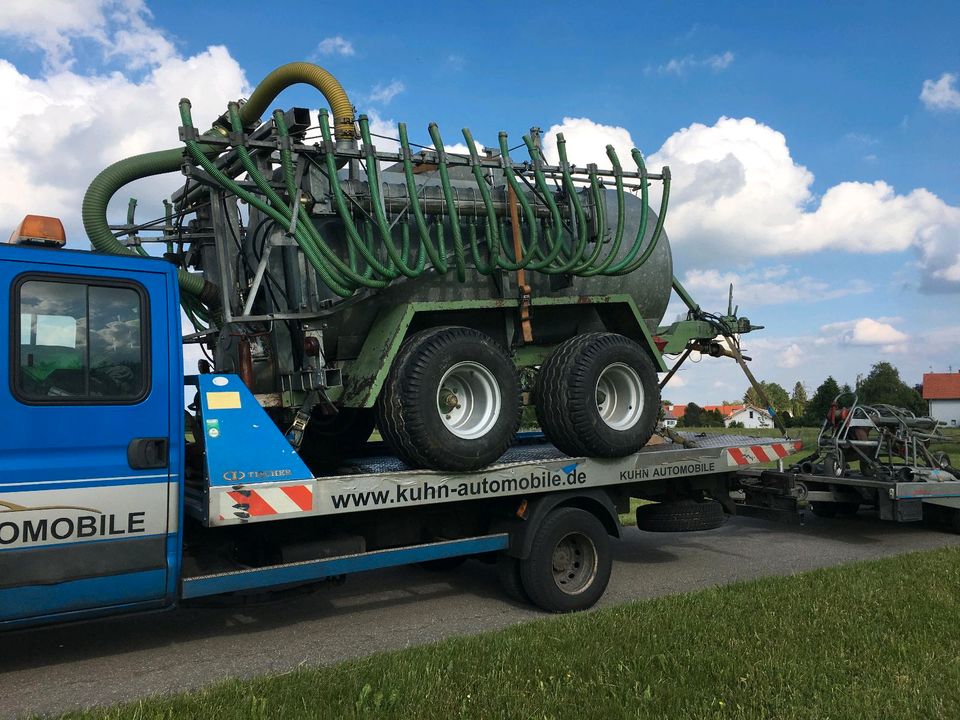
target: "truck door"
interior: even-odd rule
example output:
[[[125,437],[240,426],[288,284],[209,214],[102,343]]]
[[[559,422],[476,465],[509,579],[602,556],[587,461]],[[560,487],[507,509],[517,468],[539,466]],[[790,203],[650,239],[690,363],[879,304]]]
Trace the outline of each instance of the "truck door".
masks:
[[[170,266],[158,261],[106,258],[52,250],[26,250],[0,255],[0,323],[9,329],[0,333],[0,358],[6,359],[6,377],[0,386],[0,603],[0,626],[100,612],[166,605],[173,601],[178,550],[178,474],[171,464],[179,465],[178,442],[171,447],[171,431],[181,432],[182,410],[174,416],[170,381],[182,374],[180,355],[171,355],[169,336],[179,337],[179,321],[169,307],[176,300]],[[17,261],[20,252],[30,254],[30,263]],[[71,266],[80,257],[88,267]]]

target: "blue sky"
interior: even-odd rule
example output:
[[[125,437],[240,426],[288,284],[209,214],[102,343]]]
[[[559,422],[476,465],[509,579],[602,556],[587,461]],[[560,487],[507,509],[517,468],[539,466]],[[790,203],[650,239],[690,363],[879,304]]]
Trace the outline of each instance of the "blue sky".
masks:
[[[14,225],[24,209],[61,213],[76,240],[81,192],[101,166],[124,155],[176,145],[176,98],[188,94],[205,122],[280,63],[310,58],[338,76],[359,110],[369,112],[383,128],[404,120],[423,142],[428,121],[437,121],[449,143],[468,125],[480,142],[492,142],[500,129],[517,138],[532,125],[564,130],[573,153],[596,140],[630,142],[656,163],[671,163],[677,188],[666,228],[674,247],[676,273],[703,304],[719,310],[727,281],[734,280],[741,310],[768,329],[746,339],[758,375],[789,387],[799,379],[812,391],[829,372],[848,383],[878,360],[890,360],[914,383],[928,368],[960,370],[960,49],[958,3],[798,3],[775,7],[766,3],[545,3],[535,8],[508,3],[286,3],[276,9],[240,0],[229,5],[123,0],[6,2],[0,12],[0,89],[19,110],[5,116],[8,140],[0,141],[0,160],[24,181],[0,205],[0,229]],[[713,403],[741,396],[747,384],[732,363],[708,359],[684,371],[665,395],[677,402]],[[323,100],[309,88],[286,91],[277,105],[317,107]],[[158,202],[178,181],[144,184],[141,202]],[[27,148],[39,129],[48,136]]]

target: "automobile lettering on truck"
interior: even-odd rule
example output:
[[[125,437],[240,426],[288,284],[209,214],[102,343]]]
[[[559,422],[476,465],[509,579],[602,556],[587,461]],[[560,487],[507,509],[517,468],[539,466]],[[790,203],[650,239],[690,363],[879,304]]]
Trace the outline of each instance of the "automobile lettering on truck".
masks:
[[[111,486],[106,494],[101,487],[93,487],[50,490],[33,490],[4,494],[0,498],[0,550],[35,548],[78,543],[120,541],[125,539],[161,535],[176,529],[177,521],[170,516],[179,496],[175,487],[162,480],[156,483]]]
[[[27,507],[0,501],[0,546],[5,547],[36,544],[52,541],[63,542],[80,540],[101,539],[119,536],[142,534],[146,532],[146,511],[134,511],[120,514],[103,512],[97,509],[67,506]]]
[[[715,460],[694,460],[670,463],[665,463],[648,467],[642,467],[620,471],[620,479],[625,482],[662,478],[667,478],[721,472]]]
[[[414,482],[399,482],[386,479],[368,478],[355,482],[350,491],[324,493],[321,499],[326,512],[333,512],[387,506],[400,506],[460,499],[466,500],[504,496],[527,492],[541,492],[589,485],[588,474],[576,462],[557,469],[537,468],[520,475],[484,476],[479,479],[459,480],[455,477],[418,479]],[[329,481],[320,486],[336,487],[338,481]]]

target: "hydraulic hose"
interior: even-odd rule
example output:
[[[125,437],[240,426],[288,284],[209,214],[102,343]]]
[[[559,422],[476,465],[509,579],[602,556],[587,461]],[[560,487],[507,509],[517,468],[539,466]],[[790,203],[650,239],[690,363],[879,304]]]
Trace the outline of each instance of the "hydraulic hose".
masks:
[[[285,89],[295,84],[310,84],[323,94],[333,112],[335,135],[338,140],[348,140],[354,138],[354,112],[352,104],[340,83],[326,70],[314,64],[303,62],[294,62],[280,66],[268,74],[260,83],[240,110],[240,116],[244,125],[249,125],[258,121],[271,102]]]
[[[332,276],[335,282],[342,287],[356,286],[354,275],[349,267],[328,247],[310,221],[303,223],[296,223],[292,230],[295,238],[309,258],[311,254],[316,257],[318,252],[325,256],[327,261],[337,270],[335,274],[323,260],[314,266],[323,277]],[[270,185],[256,166],[246,147],[242,143],[235,146],[243,168],[275,210],[285,218],[288,228],[293,222],[292,211],[284,201]],[[242,136],[242,126],[237,103],[229,103],[228,110],[233,132]],[[283,175],[291,177],[292,169],[289,153],[281,151],[282,160],[287,160]],[[278,128],[279,137],[284,137],[286,128],[281,117],[281,124]],[[299,200],[294,188],[290,188],[294,191],[291,196],[291,203]]]
[[[87,188],[82,204],[82,221],[89,240],[97,251],[108,254],[125,255],[137,255],[113,236],[107,218],[107,207],[114,194],[122,187],[135,180],[180,170],[183,160],[182,149],[177,148],[134,156],[118,161],[101,171]],[[187,293],[200,296],[206,304],[217,304],[217,289],[201,277],[180,269],[178,273],[180,288]],[[216,154],[217,150],[208,145],[198,146],[202,153]]]
[[[135,180],[179,170],[184,159],[181,147],[134,156],[118,161],[100,172],[87,189],[82,206],[82,218],[85,230],[91,243],[96,250],[109,254],[134,254],[113,236],[107,218],[107,208],[112,197],[122,187]],[[300,61],[281,66],[267,75],[240,110],[241,119],[246,126],[257,121],[266,108],[282,90],[296,83],[311,84],[322,93],[333,108],[337,139],[353,139],[353,108],[344,90],[332,75],[318,66]],[[216,288],[201,277],[180,269],[178,273],[180,286],[184,292],[199,296],[205,304],[216,304],[218,300]],[[196,147],[206,156],[216,155],[219,151],[218,147],[196,143]],[[215,126],[204,135],[221,136],[226,134],[222,127]]]
[[[189,153],[197,164],[201,166],[217,183],[233,192],[241,199],[283,226],[289,226],[290,218],[239,185],[217,168],[205,154],[197,141],[189,138],[185,142]],[[296,227],[297,239],[311,263],[331,290],[342,297],[349,297],[353,292],[353,288],[345,287],[332,277],[314,252],[312,245],[303,236],[302,225]],[[186,128],[192,128],[192,120],[189,100],[182,99],[180,103],[181,120]]]
[[[625,215],[622,169],[617,155],[612,145],[607,145],[606,151],[614,170],[617,199],[617,226],[612,246],[606,257],[600,264],[582,271],[582,275],[588,277],[603,274],[606,269],[612,263],[620,249],[624,233]]]
[[[484,205],[486,219],[485,228],[485,239],[490,260],[489,264],[484,264],[480,258],[476,240],[476,227],[471,225],[470,232],[471,248],[476,267],[482,274],[490,274],[498,267],[500,238],[499,233],[499,225],[487,183],[483,173],[473,137],[468,128],[463,128],[462,133],[468,149],[471,163],[471,169],[480,192]]]
[[[417,270],[408,266],[409,237],[406,248],[399,252],[393,242],[392,230],[381,203],[380,179],[370,134],[368,119],[364,114],[359,117],[359,124],[366,157],[366,168],[371,204],[375,219],[375,223],[380,233],[382,243],[394,268],[407,277],[414,278],[420,274]],[[421,255],[423,254],[421,242]]]
[[[439,232],[441,248],[439,252],[432,244],[429,230],[421,207],[414,176],[407,130],[405,123],[399,123],[398,128],[405,179],[412,212],[424,247],[428,254],[433,267],[440,273],[447,273],[448,265],[445,251],[442,247],[443,237],[442,224]]]
[[[501,154],[501,163],[505,179],[515,195],[530,229],[530,243],[523,248],[523,258],[513,257],[519,268],[541,269],[544,265],[531,263],[535,257],[542,256],[539,247],[536,216],[525,194],[516,179],[509,154],[508,141],[508,136],[506,132],[500,132],[498,136]],[[507,244],[503,233],[504,243]]]
[[[458,214],[450,183],[444,147],[436,123],[430,123],[428,130],[438,155],[438,166],[441,186],[450,220],[453,239],[454,258],[457,277],[460,282],[464,282],[466,278],[465,267],[465,254]]]
[[[658,216],[650,242],[642,255],[622,270],[607,272],[611,275],[618,275],[627,274],[636,270],[646,262],[655,250],[662,235],[669,199],[671,180],[671,176],[669,167],[664,167],[662,173],[663,178],[662,182],[663,188]],[[634,149],[632,153],[639,166],[643,161],[639,151]],[[637,248],[644,237],[638,229],[637,242]],[[642,212],[645,217],[648,212],[645,198]],[[642,226],[641,230],[646,230]]]
[[[573,256],[579,259],[585,250],[589,237],[589,232],[583,207],[580,201],[579,194],[570,172],[570,167],[566,152],[566,142],[562,133],[558,133],[556,137],[559,160],[564,188],[573,206],[577,236],[577,244]]]

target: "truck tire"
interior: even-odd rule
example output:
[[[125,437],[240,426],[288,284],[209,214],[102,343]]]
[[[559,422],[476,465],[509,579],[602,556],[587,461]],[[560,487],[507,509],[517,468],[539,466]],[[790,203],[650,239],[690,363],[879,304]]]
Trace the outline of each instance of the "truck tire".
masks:
[[[523,586],[520,565],[520,560],[505,553],[501,553],[497,558],[497,573],[500,584],[508,598],[519,603],[530,604],[530,599]]]
[[[604,592],[609,581],[612,565],[608,534],[602,522],[592,514],[579,508],[561,507],[549,513],[535,532],[529,556],[520,562],[520,573],[524,590],[532,603],[549,612],[571,612],[586,609],[594,605]]]
[[[416,333],[404,342],[393,362],[376,404],[378,426],[384,438],[400,458],[413,467],[459,471],[475,470],[495,462],[509,447],[519,427],[521,407],[519,378],[516,368],[504,349],[485,333],[463,327],[439,327]]]
[[[708,530],[720,527],[725,521],[723,506],[715,500],[684,499],[639,506],[636,511],[636,520],[638,529],[654,532],[684,532]]]
[[[637,451],[647,443],[654,431],[659,410],[660,394],[656,371],[648,354],[634,341],[624,336],[611,333],[588,333],[567,340],[553,351],[541,367],[535,389],[536,412],[541,427],[547,437],[558,449],[571,456],[622,457]]]

